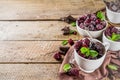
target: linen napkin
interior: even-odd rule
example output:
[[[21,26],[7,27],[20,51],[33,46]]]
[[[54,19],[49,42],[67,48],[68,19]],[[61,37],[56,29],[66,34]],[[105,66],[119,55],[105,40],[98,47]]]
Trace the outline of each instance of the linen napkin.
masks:
[[[78,68],[78,66],[75,61],[74,58],[73,53],[74,55],[74,52],[73,45],[68,51],[65,56],[63,61],[60,67],[59,74],[59,79],[62,80],[104,80],[105,78],[109,78],[111,80],[116,80],[115,77],[120,78],[120,51],[108,51],[105,59],[103,63],[100,68],[91,73],[86,73],[82,71]],[[74,67],[78,69],[79,69],[79,76],[71,76],[66,74],[63,69],[64,64],[67,64],[65,63],[70,63],[74,64]],[[107,65],[111,63],[114,64],[118,66],[118,70],[112,70],[108,69],[108,66]]]

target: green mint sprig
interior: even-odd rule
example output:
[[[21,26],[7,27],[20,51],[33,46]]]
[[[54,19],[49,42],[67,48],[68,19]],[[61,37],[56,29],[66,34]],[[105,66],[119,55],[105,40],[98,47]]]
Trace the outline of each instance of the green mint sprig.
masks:
[[[89,48],[83,47],[80,49],[81,53],[86,54],[84,55],[89,56],[90,55],[89,52],[90,51]]]
[[[112,34],[111,38],[110,36],[106,36],[109,37],[107,38],[113,41],[115,41],[120,40],[120,34],[112,33]]]
[[[76,26],[76,22],[72,22],[71,24],[74,28]]]
[[[68,44],[68,40],[63,40],[62,43],[63,46]]]
[[[107,67],[112,70],[118,70],[118,66],[117,66],[113,64],[108,64]]]
[[[97,11],[97,18],[102,19],[100,20],[105,20],[105,15],[101,12],[103,11],[99,11],[98,13]]]
[[[72,68],[70,64],[68,63],[64,65],[63,68],[64,71],[67,72]]]
[[[98,56],[98,52],[94,50],[90,50],[90,56],[94,57],[93,58],[97,56]]]
[[[94,50],[90,50],[89,48],[84,47],[83,46],[80,50],[82,54],[86,55],[87,57],[90,56],[93,58],[98,56],[98,52]]]

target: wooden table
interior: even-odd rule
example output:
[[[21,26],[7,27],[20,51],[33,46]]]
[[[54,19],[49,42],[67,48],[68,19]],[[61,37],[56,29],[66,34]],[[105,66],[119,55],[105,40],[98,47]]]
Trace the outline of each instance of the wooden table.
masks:
[[[61,63],[53,59],[53,54],[57,51],[59,46],[61,45],[61,41],[63,40],[67,40],[70,38],[77,40],[81,38],[81,36],[77,35],[63,36],[61,30],[64,26],[70,26],[70,25],[64,22],[58,21],[60,18],[68,15],[72,15],[77,17],[80,15],[87,13],[92,13],[104,7],[102,0],[0,0],[0,51],[0,80],[57,80],[58,78],[58,71]],[[70,28],[76,30],[76,28],[72,27]]]

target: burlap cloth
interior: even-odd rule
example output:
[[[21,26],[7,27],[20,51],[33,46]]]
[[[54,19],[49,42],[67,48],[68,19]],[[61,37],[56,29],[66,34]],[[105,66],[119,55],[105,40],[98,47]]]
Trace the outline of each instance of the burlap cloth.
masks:
[[[63,69],[64,64],[69,63],[71,63],[75,65],[75,68],[79,69],[74,59],[73,53],[74,55],[73,50],[74,52],[73,47],[73,45],[68,51],[64,58],[64,59],[60,67],[59,74],[59,79],[62,80],[103,80],[108,77],[109,77],[110,80],[116,80],[115,77],[112,76],[114,76],[119,77],[120,80],[120,52],[120,51],[108,51],[105,59],[101,67],[92,73],[86,74],[88,73],[84,73],[84,72],[80,70],[79,72],[79,76],[78,77],[74,76],[70,76],[66,74],[65,73]],[[117,71],[113,70],[109,70],[107,67],[107,65],[110,63],[117,65],[119,67]]]

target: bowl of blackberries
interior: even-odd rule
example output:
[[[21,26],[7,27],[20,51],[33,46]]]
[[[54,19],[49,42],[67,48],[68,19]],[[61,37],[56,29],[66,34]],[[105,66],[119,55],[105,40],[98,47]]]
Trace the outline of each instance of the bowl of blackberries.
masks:
[[[110,26],[103,32],[103,39],[102,37],[103,41],[104,42],[108,42],[110,45],[109,50],[115,51],[120,50],[120,27]]]
[[[120,0],[116,0],[112,1],[106,2],[106,6],[107,4],[106,8],[107,18],[108,18],[110,22],[115,23],[120,23]]]
[[[82,39],[77,41],[74,46],[74,58],[77,64],[82,71],[87,73],[91,73],[93,72],[101,66],[105,58],[107,49],[108,49],[109,45],[107,44],[108,43],[104,44],[98,40],[96,39],[88,38],[84,38]]]
[[[107,26],[107,22],[106,22],[104,14],[100,11],[101,12],[99,12],[92,14],[87,14],[80,17],[76,20],[76,23],[77,29],[80,35],[85,36],[89,36],[90,38],[90,36],[94,38],[97,38],[101,36],[103,31],[105,30]]]

